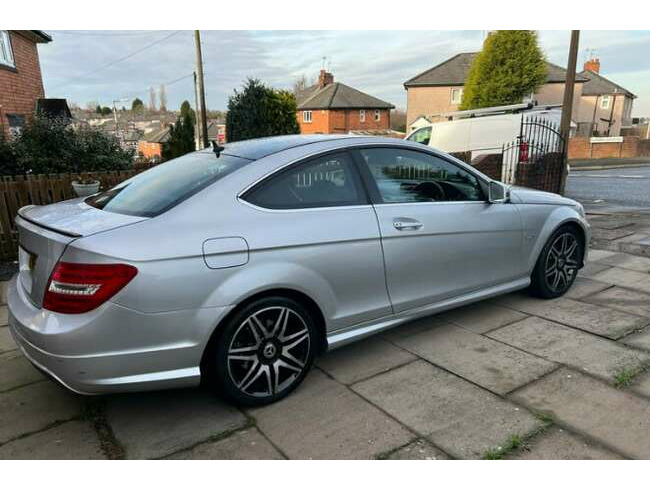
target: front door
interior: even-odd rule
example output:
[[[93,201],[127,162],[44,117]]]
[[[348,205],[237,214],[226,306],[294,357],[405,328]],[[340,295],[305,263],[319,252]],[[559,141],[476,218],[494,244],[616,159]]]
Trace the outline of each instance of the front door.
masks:
[[[427,152],[393,147],[359,149],[358,153],[373,194],[383,247],[388,292],[395,312],[399,312],[512,280],[521,272],[521,259],[522,227],[519,212],[513,203],[490,204],[479,180],[472,172],[451,161]]]

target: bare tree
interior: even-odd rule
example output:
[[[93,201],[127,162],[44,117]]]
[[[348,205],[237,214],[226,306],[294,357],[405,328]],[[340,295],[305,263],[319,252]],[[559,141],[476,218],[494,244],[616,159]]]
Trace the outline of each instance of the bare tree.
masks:
[[[154,88],[150,86],[149,101],[149,105],[148,109],[152,112],[156,111],[156,93]]]
[[[167,101],[166,90],[164,84],[161,84],[159,90],[159,108],[161,112],[166,112],[167,110]]]
[[[88,101],[84,106],[85,110],[94,112],[99,104],[97,100],[91,100],[93,101]]]
[[[396,108],[391,111],[390,121],[391,125],[391,129],[402,132],[406,132],[406,112],[400,108]]]
[[[307,77],[303,74],[294,81],[293,87],[293,91],[294,95],[297,95],[303,92],[308,86]]]

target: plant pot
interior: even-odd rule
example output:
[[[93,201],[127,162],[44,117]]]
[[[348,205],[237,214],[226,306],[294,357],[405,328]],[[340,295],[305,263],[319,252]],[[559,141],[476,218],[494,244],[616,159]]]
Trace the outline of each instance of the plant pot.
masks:
[[[82,197],[89,196],[98,192],[100,185],[100,181],[96,180],[91,182],[86,182],[72,181],[71,183],[74,190],[78,197]]]

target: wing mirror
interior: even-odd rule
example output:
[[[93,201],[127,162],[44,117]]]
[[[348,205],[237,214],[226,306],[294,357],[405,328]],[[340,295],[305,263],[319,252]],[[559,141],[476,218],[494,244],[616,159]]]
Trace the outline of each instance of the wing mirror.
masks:
[[[506,186],[501,183],[497,181],[490,181],[489,186],[489,194],[488,199],[490,203],[505,203],[509,201],[509,190]]]

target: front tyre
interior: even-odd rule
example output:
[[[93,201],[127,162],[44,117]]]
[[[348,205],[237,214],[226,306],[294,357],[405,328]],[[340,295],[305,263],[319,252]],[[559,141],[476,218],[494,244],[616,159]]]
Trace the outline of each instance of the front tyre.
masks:
[[[219,383],[225,395],[234,402],[243,405],[255,406],[271,403],[287,395],[302,382],[313,362],[316,345],[316,325],[308,310],[292,299],[280,297],[270,297],[255,301],[238,312],[224,327],[215,350],[215,372]]]
[[[548,299],[564,295],[575,281],[584,251],[584,244],[582,238],[572,226],[562,226],[553,233],[544,247],[539,257],[531,278],[531,290],[537,296]]]

